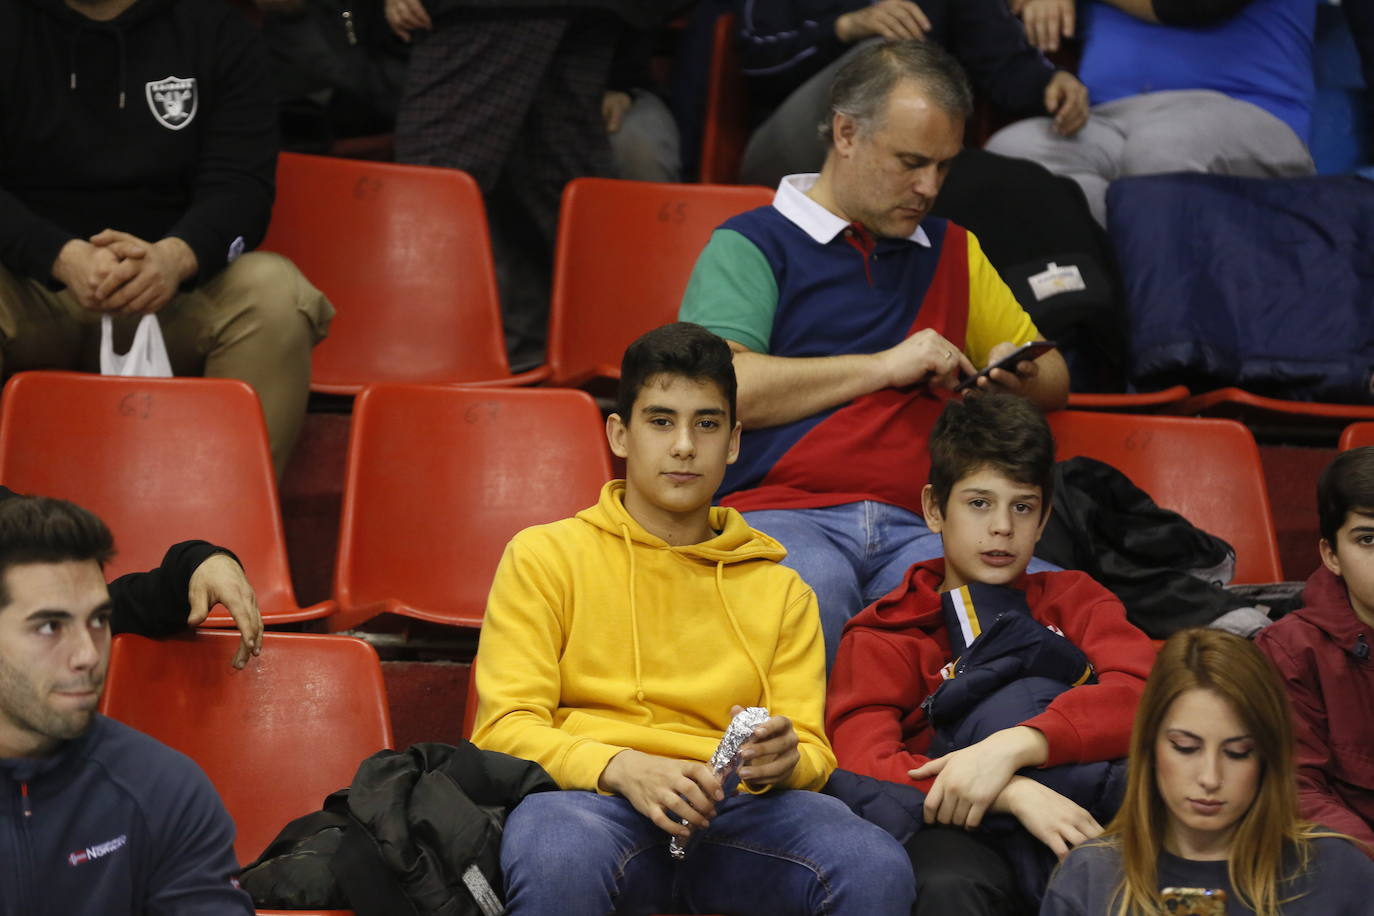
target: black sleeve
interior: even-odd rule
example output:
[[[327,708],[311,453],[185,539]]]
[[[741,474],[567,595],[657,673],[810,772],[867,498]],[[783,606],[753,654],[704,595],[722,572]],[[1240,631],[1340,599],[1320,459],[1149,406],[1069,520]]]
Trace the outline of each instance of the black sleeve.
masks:
[[[19,276],[45,281],[56,289],[58,285],[51,278],[51,268],[62,247],[75,236],[36,213],[12,193],[0,185],[0,264]],[[19,91],[33,77],[22,72],[18,50],[24,32],[17,4],[0,3],[0,162],[7,161],[8,151],[29,139],[7,132],[13,123],[12,116],[6,109],[9,101],[8,94]]]
[[[166,235],[183,239],[196,254],[199,270],[194,282],[200,283],[220,272],[228,262],[231,246],[241,237],[243,250],[255,248],[265,235],[273,199],[277,147],[277,108],[261,37],[237,11],[225,5],[211,50],[213,81],[204,100],[207,122],[201,138],[201,153],[193,183],[188,209]]]
[[[1017,116],[1044,115],[1044,90],[1056,70],[1053,65],[1029,43],[1019,20],[1012,15],[1003,0],[956,0],[948,5],[952,14],[947,42],[948,48],[966,70],[975,88],[1003,114]]]
[[[606,90],[627,92],[636,88],[651,88],[653,84],[651,72],[652,33],[635,29],[625,28],[621,32],[614,48]]]
[[[52,277],[52,268],[62,248],[76,236],[48,220],[36,214],[10,192],[0,188],[0,263],[19,276],[39,280],[56,288],[57,284]]]
[[[1204,26],[1218,23],[1235,15],[1248,5],[1251,0],[1152,0],[1152,5],[1156,18],[1163,24],[1174,26]]]
[[[108,584],[112,607],[111,629],[113,633],[127,632],[150,637],[167,636],[184,630],[190,609],[188,592],[190,579],[200,564],[215,553],[224,553],[239,561],[231,551],[205,541],[195,540],[178,543],[168,549],[159,568],[146,572],[125,574]]]
[[[1364,97],[1370,116],[1369,124],[1370,130],[1374,132],[1374,0],[1342,0],[1341,7],[1344,13],[1361,61],[1361,68],[1366,88]]]
[[[849,48],[835,35],[835,22],[842,14],[868,6],[868,0],[735,0],[742,69],[749,82],[750,90],[759,101],[779,102],[813,75],[835,60]]]

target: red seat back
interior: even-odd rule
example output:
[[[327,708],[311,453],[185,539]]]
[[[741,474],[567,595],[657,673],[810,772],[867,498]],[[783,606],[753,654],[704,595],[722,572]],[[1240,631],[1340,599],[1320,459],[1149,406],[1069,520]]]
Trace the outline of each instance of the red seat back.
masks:
[[[667,184],[583,178],[571,182],[565,189],[561,212],[549,330],[549,364],[555,384],[580,385],[594,378],[618,379],[620,360],[627,345],[644,332],[674,320],[694,264],[715,228],[730,216],[771,202],[773,192],[755,187]]]
[[[116,637],[100,711],[187,754],[205,770],[237,826],[236,852],[241,865],[254,860],[289,820],[318,809],[327,795],[350,784],[359,762],[393,743],[380,662],[374,649],[360,640],[342,636],[266,633],[261,654],[239,672],[229,666],[239,639],[237,633],[199,630],[196,634],[158,641],[126,634]]]
[[[384,611],[444,624],[480,626],[492,577],[508,540],[522,528],[567,517],[592,504],[612,473],[599,410],[585,392],[563,389],[477,389],[458,386],[383,385],[367,388],[355,404],[335,584],[342,611],[329,625],[341,629]]]
[[[312,388],[324,392],[355,393],[365,384],[382,381],[511,382],[484,205],[478,186],[467,173],[450,169],[285,153],[279,157],[276,204],[263,248],[289,257],[330,299],[337,311],[328,338],[313,350]]]
[[[1358,447],[1374,445],[1374,422],[1359,422],[1351,424],[1344,429],[1339,441],[1339,449],[1342,451]]]
[[[1250,430],[1235,421],[1101,413],[1067,410],[1049,416],[1060,459],[1081,455],[1104,461],[1126,474],[1160,506],[1179,512],[1195,525],[1226,540],[1236,551],[1235,583],[1264,583],[1281,581],[1283,577],[1273,519],[1258,449]]]
[[[205,539],[233,550],[243,564],[267,623],[284,623],[326,615],[333,605],[299,609],[292,588],[266,430],[257,396],[245,382],[228,379],[144,379],[55,372],[29,372],[16,374],[4,387],[0,426],[0,482],[17,491],[69,499],[97,513],[113,531],[118,552],[106,571],[111,577],[158,566],[168,546],[183,540]],[[211,621],[223,626],[231,622],[221,609]]]
[[[713,27],[711,52],[700,162],[700,180],[704,183],[729,184],[737,181],[741,163],[749,138],[749,98],[741,66],[736,29],[737,19],[734,13],[725,13],[716,19]]]

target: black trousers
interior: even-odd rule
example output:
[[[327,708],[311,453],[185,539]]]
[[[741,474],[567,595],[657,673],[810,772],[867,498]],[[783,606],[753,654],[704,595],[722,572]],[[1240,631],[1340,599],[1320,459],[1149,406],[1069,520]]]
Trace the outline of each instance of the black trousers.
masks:
[[[906,844],[916,880],[917,900],[912,912],[916,916],[1030,916],[1033,912],[1021,898],[1012,869],[1002,853],[978,834],[954,827],[930,827],[918,831]]]
[[[611,176],[611,152],[601,111],[614,45],[622,24],[601,14],[553,10],[542,13],[461,10],[436,18],[434,31],[416,34],[394,136],[397,162],[464,169],[476,180],[486,199],[509,349],[538,363],[546,331],[549,281],[562,191],[567,182],[581,176]]]

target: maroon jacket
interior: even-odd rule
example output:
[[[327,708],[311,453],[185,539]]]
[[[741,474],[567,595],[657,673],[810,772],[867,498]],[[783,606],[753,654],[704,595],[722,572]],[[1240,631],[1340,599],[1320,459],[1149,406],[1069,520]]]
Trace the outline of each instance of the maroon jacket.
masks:
[[[1283,676],[1294,709],[1300,808],[1302,816],[1327,827],[1348,834],[1374,846],[1374,682],[1374,662],[1370,658],[1374,636],[1351,609],[1344,581],[1322,566],[1309,577],[1303,595],[1305,606],[1259,632],[1255,643],[1274,662]]]

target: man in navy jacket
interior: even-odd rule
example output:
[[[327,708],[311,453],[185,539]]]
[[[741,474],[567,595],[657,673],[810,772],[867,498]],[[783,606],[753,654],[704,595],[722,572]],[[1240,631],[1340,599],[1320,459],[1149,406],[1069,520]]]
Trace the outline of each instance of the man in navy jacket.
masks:
[[[120,916],[124,914],[196,916],[254,912],[249,897],[237,887],[233,824],[204,773],[188,758],[147,736],[96,713],[109,659],[112,606],[101,567],[113,552],[112,535],[94,515],[68,502],[38,497],[18,497],[0,501],[0,862],[6,863],[0,886],[0,916]]]
[[[777,108],[755,131],[740,169],[743,182],[773,187],[787,174],[817,171],[827,150],[816,129],[828,117],[829,87],[853,48],[871,40],[925,39],[945,47],[963,65],[976,89],[1006,116],[1049,115],[1057,132],[1071,137],[1087,118],[1087,91],[1072,73],[1057,69],[1032,46],[1002,0],[753,0],[736,3],[743,68],[755,110]]]
[[[325,335],[333,308],[286,259],[252,250],[265,235],[274,192],[277,112],[261,41],[247,21],[221,0],[11,0],[0,4],[0,341],[0,368],[5,375],[31,368],[97,369],[102,315],[115,316],[115,349],[123,350],[140,315],[157,314],[174,374],[241,378],[259,393],[279,476],[298,434],[308,395],[311,347]]]

